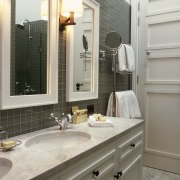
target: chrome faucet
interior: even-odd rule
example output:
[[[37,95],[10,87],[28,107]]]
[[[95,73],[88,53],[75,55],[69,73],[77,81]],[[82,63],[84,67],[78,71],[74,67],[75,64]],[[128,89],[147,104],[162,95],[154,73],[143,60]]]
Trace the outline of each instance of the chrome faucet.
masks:
[[[58,117],[53,114],[55,113],[51,113],[50,116],[50,118],[52,118],[57,122],[60,127],[60,129],[64,130],[67,129],[67,128],[69,124],[70,121],[71,123],[71,117],[72,119],[71,114],[65,114],[63,113],[61,118],[58,118]]]

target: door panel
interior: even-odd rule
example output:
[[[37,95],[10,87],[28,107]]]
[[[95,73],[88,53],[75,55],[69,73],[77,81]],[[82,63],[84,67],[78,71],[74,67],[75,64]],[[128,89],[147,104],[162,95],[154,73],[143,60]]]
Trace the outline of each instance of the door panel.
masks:
[[[171,11],[179,7],[180,9],[180,1],[178,0],[162,0],[164,1],[160,0],[149,0],[148,3],[148,13],[157,13],[167,11]]]
[[[179,141],[180,133],[180,17],[180,0],[174,0],[170,1],[168,0],[140,0],[140,22],[139,61],[139,79],[138,96],[142,113],[146,122],[145,152],[144,155],[144,165],[180,174],[180,145]]]
[[[163,18],[159,18],[159,20],[150,22],[147,22],[147,36],[148,38],[147,43],[148,47],[159,46],[157,47],[161,46],[170,45],[168,46],[176,45],[180,45],[180,35],[179,31],[180,27],[180,19],[178,19],[175,17],[171,17],[171,18],[164,20]]]
[[[178,81],[180,76],[180,57],[162,57],[160,58],[149,58],[147,61],[147,81]],[[160,68],[161,67],[163,68]]]
[[[148,129],[147,127],[146,136],[146,145],[145,150],[152,150],[156,152],[164,154],[168,154],[175,157],[179,157],[180,159],[180,143],[178,143],[180,135],[180,124],[179,120],[180,114],[180,93],[171,93],[157,92],[153,91],[155,92],[150,92],[146,93],[146,122]]]

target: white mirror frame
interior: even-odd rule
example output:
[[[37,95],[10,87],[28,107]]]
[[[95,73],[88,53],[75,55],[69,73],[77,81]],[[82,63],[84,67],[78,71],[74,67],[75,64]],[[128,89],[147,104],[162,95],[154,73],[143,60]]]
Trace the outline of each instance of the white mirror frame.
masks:
[[[74,42],[74,35],[75,37],[74,31],[74,27],[72,26],[67,27],[67,33],[66,52],[66,101],[69,102],[87,100],[93,99],[97,99],[98,97],[98,87],[99,67],[99,5],[96,1],[92,0],[83,0],[84,4],[90,7],[94,10],[94,18],[93,16],[94,24],[94,29],[93,44],[93,48],[92,67],[92,89],[91,91],[83,92],[75,92],[73,91],[74,71],[74,62],[75,64],[74,57],[74,48],[77,42]]]
[[[11,0],[1,0],[0,3],[0,72],[0,109],[8,109],[24,107],[43,105],[52,104],[58,103],[58,46],[59,24],[59,12],[58,14],[59,6],[59,0],[52,0],[54,1],[49,0],[49,13],[48,42],[48,46],[49,52],[48,50],[47,77],[47,82],[48,86],[47,90],[47,94],[33,95],[10,96],[10,49],[11,17]]]

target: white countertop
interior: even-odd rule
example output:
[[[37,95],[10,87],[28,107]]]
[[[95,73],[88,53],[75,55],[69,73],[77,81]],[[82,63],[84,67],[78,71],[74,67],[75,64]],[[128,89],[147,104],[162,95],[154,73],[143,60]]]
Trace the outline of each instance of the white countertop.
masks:
[[[91,139],[88,141],[77,146],[62,150],[60,150],[55,147],[53,151],[44,151],[43,148],[35,150],[25,146],[25,142],[33,137],[38,135],[61,131],[58,126],[49,128],[18,136],[10,138],[16,140],[21,140],[22,144],[16,147],[12,150],[7,152],[0,152],[0,156],[8,159],[12,161],[13,165],[11,170],[1,180],[22,180],[37,179],[42,180],[46,175],[51,174],[51,171],[55,171],[57,168],[61,169],[65,167],[67,163],[71,163],[75,160],[81,159],[83,152],[83,156],[87,156],[90,151],[95,148],[106,143],[113,139],[122,136],[126,132],[131,130],[132,128],[143,124],[144,120],[131,119],[113,118],[109,118],[113,123],[115,127],[89,127],[87,122],[80,124],[76,125],[72,125],[72,128],[64,131],[78,131],[85,132],[91,135]]]

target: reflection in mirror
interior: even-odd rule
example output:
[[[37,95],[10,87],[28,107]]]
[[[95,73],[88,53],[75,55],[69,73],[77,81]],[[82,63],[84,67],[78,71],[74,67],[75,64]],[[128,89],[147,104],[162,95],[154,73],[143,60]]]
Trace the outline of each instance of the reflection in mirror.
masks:
[[[47,59],[48,21],[48,0],[12,0],[11,3],[11,77],[10,92],[11,96],[22,95],[43,94],[47,94]]]
[[[94,31],[93,24],[94,24],[93,20],[93,16],[94,10],[90,7],[84,4],[83,5],[83,16],[78,18],[76,18],[75,23],[76,21],[76,25],[74,28],[74,35],[75,33],[74,41],[76,42],[74,48],[74,68],[73,91],[76,92],[92,91],[92,66],[93,60],[92,62],[93,52],[93,37]]]
[[[72,27],[73,26],[68,26],[67,29],[66,53],[66,101],[69,102],[86,100],[93,99],[98,99],[98,83],[99,61],[98,63],[99,55],[99,5],[96,1],[92,0],[83,0],[83,16],[75,19],[76,25]]]

